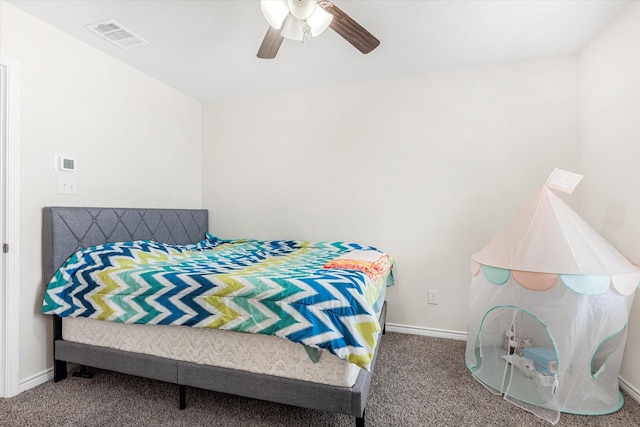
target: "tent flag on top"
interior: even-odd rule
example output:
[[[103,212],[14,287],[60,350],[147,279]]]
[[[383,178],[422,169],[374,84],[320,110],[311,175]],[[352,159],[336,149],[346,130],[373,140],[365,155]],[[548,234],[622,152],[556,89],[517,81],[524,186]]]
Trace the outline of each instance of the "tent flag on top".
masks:
[[[472,260],[482,265],[515,271],[575,275],[635,275],[640,283],[640,271],[624,257],[550,189],[553,188],[568,192],[572,191],[583,176],[556,169],[547,182],[524,206],[513,220],[503,229],[481,250],[472,256]],[[622,286],[628,294],[630,285]],[[625,278],[626,282],[633,279]]]

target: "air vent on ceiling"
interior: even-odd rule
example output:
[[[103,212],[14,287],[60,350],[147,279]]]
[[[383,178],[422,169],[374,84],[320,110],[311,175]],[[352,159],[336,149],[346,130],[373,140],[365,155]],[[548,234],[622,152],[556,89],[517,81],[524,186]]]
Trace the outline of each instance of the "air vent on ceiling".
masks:
[[[128,29],[113,20],[109,20],[107,21],[101,22],[85,26],[86,28],[114,44],[122,48],[126,48],[149,43]]]

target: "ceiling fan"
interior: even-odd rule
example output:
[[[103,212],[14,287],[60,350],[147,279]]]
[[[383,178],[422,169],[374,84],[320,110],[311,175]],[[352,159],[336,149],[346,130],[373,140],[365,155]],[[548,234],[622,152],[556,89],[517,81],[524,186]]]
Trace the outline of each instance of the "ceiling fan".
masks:
[[[258,58],[269,59],[275,58],[284,38],[305,42],[311,37],[316,37],[328,27],[332,28],[336,32],[364,54],[368,53],[379,45],[380,41],[330,1],[318,0],[261,0],[261,9],[269,25],[267,32],[257,53]]]

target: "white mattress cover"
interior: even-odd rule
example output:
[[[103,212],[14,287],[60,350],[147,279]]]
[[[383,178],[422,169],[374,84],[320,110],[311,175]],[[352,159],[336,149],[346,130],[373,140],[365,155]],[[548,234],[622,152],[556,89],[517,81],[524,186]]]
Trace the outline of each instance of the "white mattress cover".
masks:
[[[150,355],[202,364],[235,369],[338,386],[351,387],[356,381],[360,368],[337,357],[324,350],[319,362],[313,363],[302,345],[283,338],[268,335],[244,333],[221,330],[180,326],[145,325],[108,322],[84,318],[66,317],[63,321],[63,340]]]

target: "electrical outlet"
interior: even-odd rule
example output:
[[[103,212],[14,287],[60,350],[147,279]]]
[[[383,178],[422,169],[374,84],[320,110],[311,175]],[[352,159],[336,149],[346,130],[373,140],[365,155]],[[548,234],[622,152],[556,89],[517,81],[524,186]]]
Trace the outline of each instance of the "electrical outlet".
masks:
[[[437,305],[438,303],[438,291],[436,290],[429,290],[428,293],[428,303],[433,305]]]

